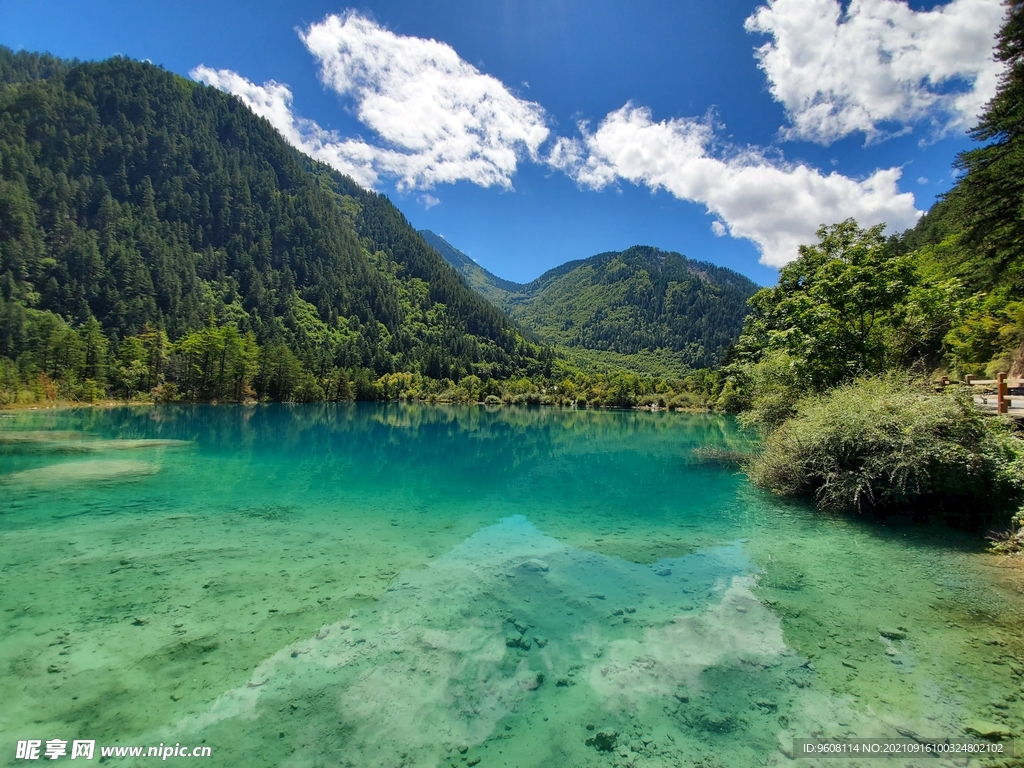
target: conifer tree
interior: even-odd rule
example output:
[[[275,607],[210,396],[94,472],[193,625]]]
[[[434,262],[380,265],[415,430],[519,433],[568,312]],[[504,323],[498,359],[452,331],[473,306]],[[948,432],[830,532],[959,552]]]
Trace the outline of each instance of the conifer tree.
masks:
[[[1007,2],[1006,20],[998,35],[995,57],[1006,64],[997,92],[971,134],[974,139],[988,144],[960,154],[956,164],[965,173],[948,198],[963,226],[963,243],[981,256],[973,276],[978,287],[987,288],[999,283],[1009,283],[1018,288],[1024,286],[1024,259],[1020,258],[1024,245],[1024,108],[1024,2]]]

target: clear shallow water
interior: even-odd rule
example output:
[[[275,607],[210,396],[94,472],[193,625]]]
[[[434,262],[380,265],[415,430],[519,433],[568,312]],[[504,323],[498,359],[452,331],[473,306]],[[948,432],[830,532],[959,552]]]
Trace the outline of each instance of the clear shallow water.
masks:
[[[0,417],[0,762],[12,761],[17,739],[94,739],[101,745],[207,744],[217,765],[350,766],[733,766],[786,764],[793,737],[961,737],[971,723],[1024,731],[1021,598],[972,542],[917,528],[888,528],[826,518],[760,494],[733,471],[690,461],[693,447],[744,444],[728,418],[672,414],[358,405],[114,409],[6,414]],[[944,764],[903,758],[892,764]]]

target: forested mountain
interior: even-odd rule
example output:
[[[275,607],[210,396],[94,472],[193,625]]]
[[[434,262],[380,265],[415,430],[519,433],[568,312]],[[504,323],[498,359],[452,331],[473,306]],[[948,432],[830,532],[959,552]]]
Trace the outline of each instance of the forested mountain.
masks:
[[[669,350],[683,365],[695,368],[715,366],[728,346],[738,338],[748,308],[745,301],[758,290],[755,283],[731,270],[651,247],[636,246],[621,252],[608,252],[583,260],[571,261],[547,272],[527,285],[517,284],[495,277],[434,233],[423,230],[424,238],[479,291],[546,342],[572,347],[630,355],[657,350]]]
[[[387,200],[293,150],[271,126],[230,96],[144,63],[118,58],[96,63],[78,63],[0,48],[0,378],[0,388],[17,388],[21,382],[57,381],[73,395],[89,397],[105,390],[126,395],[156,387],[171,399],[238,399],[254,395],[276,399],[349,398],[361,383],[395,371],[453,381],[473,373],[484,381],[539,373],[550,366],[551,353],[527,342],[505,316],[469,288]]]

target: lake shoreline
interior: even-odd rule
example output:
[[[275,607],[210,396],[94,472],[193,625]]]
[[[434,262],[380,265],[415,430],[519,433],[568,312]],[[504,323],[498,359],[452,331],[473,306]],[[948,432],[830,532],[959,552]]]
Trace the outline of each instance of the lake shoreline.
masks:
[[[12,403],[0,404],[0,412],[43,411],[84,408],[148,407],[171,406],[232,406],[301,405],[343,405],[359,403],[408,404],[431,406],[479,406],[487,408],[549,408],[561,410],[668,412],[686,414],[721,413],[710,408],[692,407],[663,407],[643,405],[629,406],[615,406],[597,405],[573,406],[569,404],[551,403],[488,403],[483,401],[461,402],[450,400],[439,400],[399,398],[388,400],[313,401],[308,403],[295,401],[188,401],[160,402],[141,400],[107,400],[92,402],[84,402],[64,400],[50,401],[45,404],[34,403]]]

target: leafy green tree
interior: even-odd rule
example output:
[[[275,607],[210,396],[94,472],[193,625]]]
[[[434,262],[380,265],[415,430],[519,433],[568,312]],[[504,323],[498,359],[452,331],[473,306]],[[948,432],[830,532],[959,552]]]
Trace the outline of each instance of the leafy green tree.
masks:
[[[260,351],[256,384],[256,389],[259,396],[279,401],[291,401],[303,380],[303,369],[301,363],[287,346],[279,342],[269,344]]]
[[[817,389],[826,388],[860,375],[908,365],[934,354],[943,334],[962,307],[963,291],[958,281],[927,282],[916,272],[913,257],[894,253],[882,235],[884,224],[863,230],[853,219],[819,229],[817,245],[801,246],[799,258],[781,270],[778,286],[762,289],[749,300],[752,308],[738,346],[740,356],[753,363],[769,351],[785,351],[802,384]]]
[[[93,317],[89,317],[78,332],[84,355],[82,375],[86,379],[95,381],[98,387],[106,382],[106,372],[109,342],[103,333],[99,322]]]
[[[326,399],[335,402],[348,402],[353,400],[354,398],[348,374],[346,370],[341,368],[335,368],[332,372],[326,383],[325,389]]]

